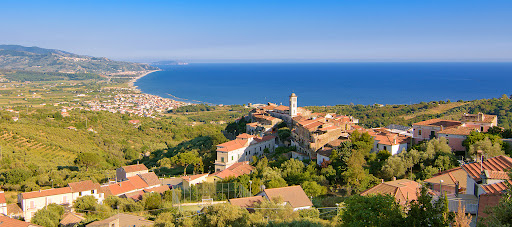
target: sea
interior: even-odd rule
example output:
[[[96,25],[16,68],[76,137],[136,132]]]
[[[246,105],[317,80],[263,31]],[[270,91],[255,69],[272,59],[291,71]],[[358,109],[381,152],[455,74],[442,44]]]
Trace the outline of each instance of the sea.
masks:
[[[512,95],[512,62],[489,63],[471,63],[464,63],[191,63],[187,65],[155,65],[163,71],[157,71],[139,79],[135,84],[142,92],[186,102],[230,105],[234,104],[265,103],[269,102],[288,105],[289,96],[293,91],[298,97],[298,106],[329,106],[341,104],[412,104],[420,102],[470,100],[489,98],[498,98],[505,94]]]

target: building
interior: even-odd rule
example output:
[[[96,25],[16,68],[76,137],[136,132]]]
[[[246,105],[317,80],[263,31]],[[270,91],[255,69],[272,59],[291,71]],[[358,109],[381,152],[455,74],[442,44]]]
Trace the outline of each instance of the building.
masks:
[[[221,171],[228,168],[232,165],[239,162],[248,161],[252,160],[252,156],[260,156],[264,153],[266,148],[269,152],[273,152],[275,147],[275,136],[262,136],[264,137],[255,136],[244,133],[237,136],[235,140],[230,141],[217,145],[217,158],[215,162],[215,172]]]
[[[471,194],[477,197],[482,194],[489,193],[491,189],[497,186],[492,184],[502,183],[505,181],[509,180],[508,172],[512,167],[512,158],[507,156],[501,155],[491,158],[484,161],[465,164],[461,167],[466,171],[467,175],[466,194]]]
[[[424,140],[429,140],[437,137],[437,132],[442,131],[449,128],[457,127],[462,125],[463,124],[459,121],[448,120],[438,119],[431,119],[426,121],[418,122],[413,124],[413,137],[414,143],[417,143]]]
[[[126,178],[126,180],[112,184],[105,185],[101,187],[106,196],[110,195],[123,197],[130,198],[137,200],[144,194],[144,190],[148,190],[154,188],[160,187],[162,185],[161,181],[158,177],[154,172],[136,171],[141,174],[132,175]]]
[[[3,191],[0,191],[0,214],[7,215],[9,214],[6,200],[5,195]]]
[[[467,174],[465,170],[460,167],[450,169],[436,174],[432,177],[423,181],[429,184],[431,190],[444,193],[445,192],[449,194],[458,194],[456,193],[464,194],[466,193],[467,181]]]
[[[380,128],[369,134],[374,138],[374,146],[372,150],[373,152],[377,152],[383,150],[389,151],[393,155],[395,155],[407,150],[412,139],[408,136],[396,133],[392,133],[391,131],[386,128]]]
[[[311,201],[303,190],[301,186],[297,185],[298,186],[291,186],[278,188],[266,189],[256,195],[257,196],[262,196],[266,199],[270,201],[283,201],[284,205],[288,205],[292,207],[294,211],[304,209],[310,209],[313,205]]]
[[[85,181],[69,183],[68,185],[71,190],[72,194],[71,200],[74,201],[78,198],[84,196],[90,195],[94,197],[101,203],[104,199],[104,194],[100,192],[100,184],[92,182],[91,180],[87,180]]]
[[[452,149],[452,151],[465,151],[466,147],[462,144],[463,142],[472,131],[479,131],[476,129],[471,127],[457,126],[459,127],[454,127],[445,129],[437,132],[437,134],[439,138],[443,137],[447,139],[448,143],[448,144]]]
[[[145,218],[133,215],[121,213],[120,213],[104,220],[92,222],[92,223],[86,225],[86,227],[138,227],[142,227],[153,226],[155,222],[147,220]]]
[[[64,214],[59,224],[60,224],[60,227],[77,227],[85,218],[82,216],[76,213],[66,213],[68,214]]]
[[[488,115],[480,112],[477,114],[469,114],[465,113],[462,115],[461,122],[465,124],[466,126],[476,128],[480,131],[483,132],[487,132],[490,127],[498,126],[497,125],[497,115]]]
[[[203,173],[205,174],[199,174],[187,176],[183,176],[181,177],[183,181],[182,182],[182,186],[184,190],[185,190],[189,189],[192,185],[196,185],[201,183],[206,182],[209,175],[208,173]]]
[[[251,197],[246,197],[229,199],[228,202],[232,205],[247,209],[250,212],[254,212],[254,210],[255,206],[256,206],[264,201],[266,201],[266,198],[262,196],[253,196]]]
[[[402,205],[406,204],[409,202],[417,199],[417,196],[421,189],[421,184],[411,180],[405,179],[396,180],[387,182],[383,182],[380,184],[364,191],[360,194],[363,196],[374,194],[388,194],[392,196]]]
[[[209,175],[207,181],[210,182],[214,182],[218,180],[222,180],[231,177],[236,178],[242,175],[250,174],[256,168],[252,166],[250,166],[248,161],[244,161],[246,162],[239,162],[232,165],[226,169],[223,170]]]
[[[22,221],[5,216],[1,216],[0,214],[0,227],[38,227],[42,227],[38,225],[37,225],[27,222]]]
[[[134,176],[140,174],[148,173],[149,172],[147,168],[144,164],[134,164],[136,165],[123,166],[117,169],[116,170],[116,181],[123,181],[128,179],[128,177]]]
[[[30,221],[34,214],[39,210],[52,203],[58,204],[59,205],[68,206],[72,204],[73,193],[70,187],[64,187],[62,188],[55,188],[30,192],[27,192],[18,194],[18,201],[23,211],[23,215],[26,221]]]

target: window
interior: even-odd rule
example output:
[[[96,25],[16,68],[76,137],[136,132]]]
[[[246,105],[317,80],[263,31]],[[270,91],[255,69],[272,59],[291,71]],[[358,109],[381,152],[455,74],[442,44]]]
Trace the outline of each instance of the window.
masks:
[[[224,157],[221,157],[221,162],[224,162]]]
[[[260,146],[260,151],[262,151],[262,148]]]
[[[422,135],[422,130],[419,130],[418,135]]]
[[[79,196],[82,196],[82,192],[79,192]]]
[[[29,209],[30,208],[35,208],[35,206],[34,201],[30,201]]]
[[[67,196],[63,196],[63,203],[67,203]]]
[[[232,157],[232,160],[234,160],[234,156],[230,156]]]
[[[480,131],[483,132],[484,131],[484,127],[482,126]]]
[[[91,190],[91,194],[94,194],[96,192],[93,190]]]

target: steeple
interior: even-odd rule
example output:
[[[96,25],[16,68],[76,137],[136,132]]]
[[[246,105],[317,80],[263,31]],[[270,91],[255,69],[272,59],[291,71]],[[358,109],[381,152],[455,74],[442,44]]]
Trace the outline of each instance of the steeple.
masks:
[[[289,102],[290,100],[289,113],[292,118],[293,117],[297,116],[297,97],[295,93],[292,93],[290,96]]]

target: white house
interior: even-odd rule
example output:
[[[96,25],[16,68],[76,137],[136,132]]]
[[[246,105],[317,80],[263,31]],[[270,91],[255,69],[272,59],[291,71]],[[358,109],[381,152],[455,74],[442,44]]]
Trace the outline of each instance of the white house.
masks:
[[[128,178],[129,177],[134,176],[140,174],[148,173],[149,172],[147,168],[144,164],[134,164],[136,165],[123,166],[117,169],[116,170],[116,177],[118,182],[121,181],[127,180]]]
[[[251,161],[253,156],[259,156],[263,154],[266,148],[270,152],[274,152],[275,142],[275,136],[264,136],[262,137],[251,135],[245,133],[237,136],[236,139],[228,142],[217,145],[217,158],[215,162],[215,168],[216,172],[221,171],[229,167],[235,163],[245,161]]]
[[[52,203],[67,206],[72,204],[73,195],[70,187],[65,187],[63,188],[55,188],[51,189],[28,192],[18,194],[18,202],[22,208],[24,217],[26,221],[30,221],[34,214],[39,210]]]

